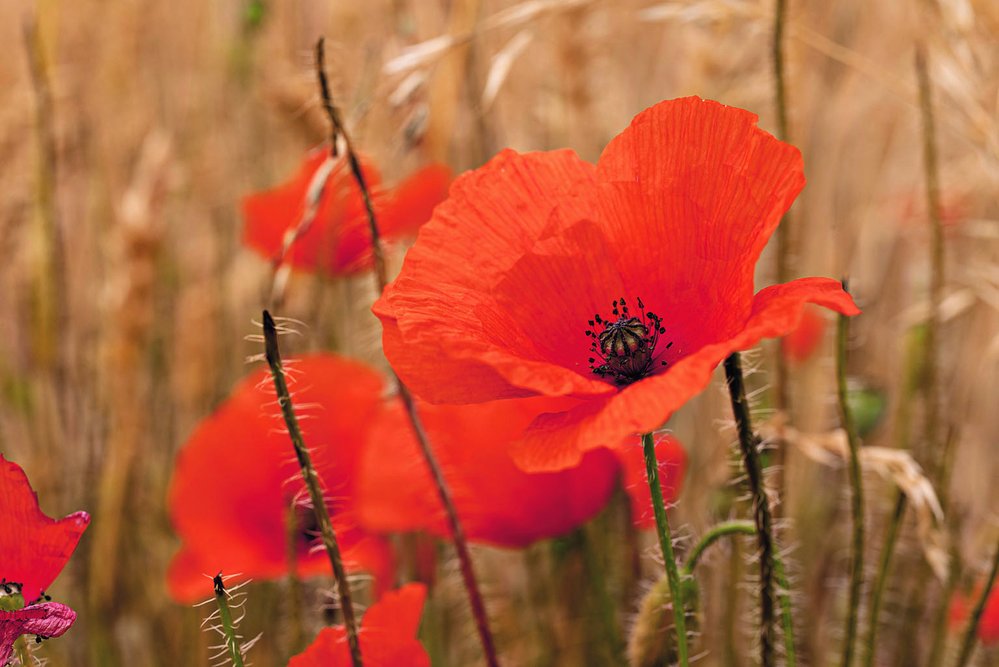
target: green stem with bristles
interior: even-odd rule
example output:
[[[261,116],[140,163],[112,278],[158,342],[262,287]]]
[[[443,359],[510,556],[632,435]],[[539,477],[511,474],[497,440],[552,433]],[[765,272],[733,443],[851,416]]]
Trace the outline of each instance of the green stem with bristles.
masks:
[[[864,667],[873,667],[876,650],[879,619],[883,596],[890,573],[898,535],[907,504],[907,498],[900,490],[897,495],[895,509],[887,527],[884,545],[871,597],[867,636],[865,642],[865,653],[863,661]]]
[[[756,535],[755,525],[752,521],[732,520],[717,525],[711,528],[692,549],[682,571],[682,577],[692,577],[695,568],[705,550],[721,538],[734,535]],[[796,667],[796,654],[794,638],[793,618],[790,594],[790,586],[784,570],[782,561],[775,553],[774,557],[775,579],[781,590],[778,594],[778,598],[781,608],[782,628],[784,633],[785,657],[785,667]]]
[[[263,310],[263,329],[266,359],[271,373],[280,407],[312,504],[315,517],[320,530],[322,541],[330,561],[337,585],[353,667],[362,667],[361,653],[350,588],[339,547],[322,490],[322,486],[303,438],[288,388],[278,346],[276,325],[269,312]]]
[[[955,663],[955,667],[965,667],[970,658],[976,643],[976,637],[982,616],[999,572],[999,543],[996,548],[991,570],[980,597],[976,604],[965,632],[959,657]]]
[[[849,318],[841,314],[838,318],[837,341],[837,362],[836,369],[837,393],[843,428],[846,432],[849,450],[849,464],[848,469],[851,486],[852,544],[851,577],[844,644],[841,665],[845,667],[852,667],[857,630],[863,575],[864,537],[863,512],[863,491],[861,467],[859,457],[860,443],[852,413],[848,401],[848,391],[846,377],[847,346],[849,333]],[[843,283],[843,291],[848,291],[845,279]]]
[[[677,639],[677,655],[680,667],[688,667],[688,651],[686,631],[685,602],[681,586],[680,575],[672,545],[672,539],[667,517],[662,489],[658,473],[658,461],[655,454],[654,436],[650,433],[643,435],[643,447],[647,476],[651,494],[659,541],[664,559],[667,578],[669,586]]]
[[[231,611],[228,603],[228,599],[221,574],[217,574],[213,579],[214,591],[215,598],[218,608],[225,642],[233,667],[244,667],[243,656],[237,641],[235,628]]]
[[[734,535],[755,535],[755,526],[753,522],[746,520],[732,520],[715,525],[706,533],[702,537],[689,553],[683,569],[685,575],[692,575],[699,560],[707,548],[723,537]]]
[[[772,667],[775,663],[774,598],[774,563],[775,553],[771,511],[764,486],[762,465],[758,450],[758,440],[753,432],[748,402],[745,391],[740,355],[734,352],[724,362],[726,377],[742,455],[753,505],[754,520],[759,550],[760,636],[761,663],[763,667]]]

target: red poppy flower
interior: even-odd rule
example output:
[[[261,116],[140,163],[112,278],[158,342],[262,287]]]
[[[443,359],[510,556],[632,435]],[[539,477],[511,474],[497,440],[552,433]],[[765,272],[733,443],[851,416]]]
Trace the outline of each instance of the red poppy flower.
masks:
[[[354,274],[370,268],[372,260],[369,228],[362,197],[345,160],[339,159],[334,162],[313,222],[295,242],[283,259],[294,267],[335,276]],[[300,222],[310,184],[329,156],[327,150],[316,150],[309,154],[296,176],[290,181],[276,188],[246,197],[243,204],[245,222],[244,243],[269,259],[278,260],[283,252],[286,234],[294,233]],[[446,197],[451,172],[444,165],[432,164],[418,171],[393,190],[381,189],[379,172],[370,162],[362,158],[361,167],[373,196],[382,234],[388,240],[412,234],[428,220],[435,205]]]
[[[754,346],[761,338],[785,335],[797,326],[805,303],[813,302],[849,315],[859,312],[837,280],[807,278],[753,292],[753,269],[768,238],[804,184],[800,152],[755,127],[756,115],[696,97],[659,103],[639,115],[606,148],[595,167],[568,150],[520,155],[507,149],[483,167],[457,179],[407,255],[401,274],[374,307],[384,326],[383,347],[394,368],[422,399],[435,403],[471,403],[526,396],[566,397],[572,405],[537,417],[518,446],[518,462],[534,470],[552,470],[577,465],[585,451],[622,442],[626,436],[658,429],[677,408],[707,385],[716,366],[732,352]]]
[[[558,407],[562,399],[527,399],[456,406],[420,404],[420,414],[450,488],[468,540],[505,547],[522,547],[541,539],[563,535],[591,519],[605,507],[613,492],[621,469],[635,511],[636,523],[644,528],[654,525],[644,520],[645,506],[651,507],[648,485],[631,483],[645,476],[641,447],[621,447],[620,467],[612,451],[602,448],[586,452],[577,466],[553,472],[528,473],[515,465],[508,447],[538,415]],[[434,485],[401,404],[392,403],[374,423],[363,459],[358,495],[360,523],[375,532],[403,532],[423,530],[442,537],[451,534]],[[677,496],[685,462],[684,450],[672,438],[658,449],[667,501]]]
[[[426,588],[420,584],[409,584],[397,590],[384,594],[381,599],[367,610],[362,618],[359,638],[364,665],[372,667],[429,667],[431,663],[428,654],[416,638],[426,594]],[[309,647],[302,653],[291,658],[288,667],[350,667],[351,663],[344,626],[323,628]]]
[[[643,529],[651,529],[656,527],[651,494],[648,482],[643,450],[641,444],[637,442],[630,446],[622,447],[617,450],[622,465],[624,487],[630,498],[632,518],[637,526]],[[667,505],[675,500],[679,495],[685,473],[687,460],[686,453],[680,442],[670,434],[655,437],[655,451],[658,463],[659,478],[663,493],[664,501]]]
[[[168,572],[168,588],[175,599],[186,602],[209,596],[211,589],[208,576],[219,571],[241,573],[242,578],[277,578],[288,573],[289,508],[294,498],[307,497],[291,445],[279,415],[267,372],[259,371],[241,382],[227,401],[197,427],[178,456],[168,496],[171,520],[183,543]],[[328,494],[333,523],[348,569],[369,571],[386,582],[392,567],[387,543],[357,527],[352,502],[357,468],[368,424],[381,405],[382,380],[376,372],[359,363],[327,355],[313,355],[288,363],[290,377],[298,378],[293,391],[307,445]],[[311,510],[298,508],[296,572],[302,577],[331,571],[325,551],[313,549],[316,533]]]
[[[999,643],[999,586],[995,586],[992,590],[986,603],[978,628],[978,636],[983,645],[993,645]],[[983,589],[979,586],[975,590],[973,595],[969,597],[959,594],[952,599],[950,610],[950,626],[955,629],[963,629],[967,624],[972,609],[977,602]]]
[[[46,516],[39,507],[38,499],[21,467],[0,455],[0,583],[18,585],[24,600],[30,603],[38,599],[62,570],[78,543],[90,520],[86,512],[76,512],[58,520]]]
[[[809,306],[804,309],[798,326],[784,337],[783,353],[786,359],[795,364],[803,363],[812,357],[822,341],[826,325],[826,321],[819,309],[813,306]]]
[[[528,473],[516,467],[507,449],[536,416],[557,402],[542,398],[464,406],[420,405],[420,414],[452,494],[468,540],[501,546],[522,547],[540,539],[561,535],[588,521],[606,505],[615,487],[619,471],[612,453],[603,449],[588,452],[577,467],[551,473]],[[393,401],[373,425],[363,462],[358,492],[360,521],[370,529],[385,532],[427,531],[439,536],[450,535],[449,527],[432,480],[401,404]]]
[[[72,625],[76,618],[76,613],[66,605],[53,602],[45,602],[11,611],[0,610],[0,665],[6,665],[12,656],[14,643],[21,635],[30,634],[46,639],[63,635]]]

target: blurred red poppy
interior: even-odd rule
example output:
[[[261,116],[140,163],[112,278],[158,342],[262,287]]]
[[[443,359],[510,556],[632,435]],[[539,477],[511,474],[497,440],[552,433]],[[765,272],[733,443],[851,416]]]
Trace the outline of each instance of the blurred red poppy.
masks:
[[[503,547],[522,547],[538,540],[560,536],[589,521],[607,505],[623,467],[625,483],[635,508],[651,504],[648,486],[629,484],[632,479],[645,478],[641,447],[623,447],[620,467],[612,451],[602,448],[586,452],[577,466],[553,472],[528,473],[515,465],[508,447],[538,415],[556,408],[561,400],[540,398],[457,406],[420,405],[420,415],[451,491],[468,540]],[[451,534],[434,485],[400,403],[389,405],[373,426],[363,458],[358,495],[358,515],[362,524],[373,531],[390,532],[427,531],[440,537]],[[683,449],[671,439],[671,446],[658,449],[664,470],[667,502],[677,495],[685,461]],[[653,524],[637,521],[644,528]]]
[[[41,511],[38,500],[22,467],[0,455],[0,583],[17,585],[25,601],[30,603],[37,600],[63,569],[91,519],[86,512],[76,512],[58,520],[51,519]]]
[[[983,645],[993,645],[999,643],[999,586],[995,586],[991,591],[978,626],[978,636]],[[951,602],[950,613],[950,623],[952,628],[956,630],[963,630],[968,622],[971,612],[981,595],[982,589],[979,585],[971,596],[967,596],[960,594],[955,595]]]
[[[499,401],[472,406],[420,406],[420,414],[452,494],[468,540],[518,548],[540,539],[561,535],[588,521],[608,503],[617,482],[618,470],[613,454],[605,449],[589,452],[576,467],[553,473],[530,474],[516,467],[508,452],[508,446],[553,400]],[[451,533],[436,490],[401,404],[393,401],[374,424],[364,456],[359,490],[359,515],[364,526],[385,532],[427,531],[442,537]]]
[[[826,325],[826,321],[822,313],[817,307],[809,305],[803,310],[798,326],[784,337],[783,353],[786,359],[795,364],[801,364],[810,359],[818,348],[823,339]]]
[[[364,664],[369,667],[429,667],[431,663],[428,654],[416,638],[426,594],[426,587],[420,584],[409,584],[395,591],[386,593],[366,611],[362,619],[359,635],[361,651]],[[310,646],[302,653],[291,658],[288,667],[350,667],[351,661],[344,626],[323,628]]]
[[[290,509],[294,498],[307,498],[298,465],[278,411],[268,375],[263,370],[243,380],[215,413],[199,424],[178,455],[168,495],[170,518],[183,543],[168,571],[168,587],[175,600],[186,602],[207,597],[211,592],[210,575],[222,571],[241,574],[234,580],[278,578],[289,573]],[[352,502],[357,468],[368,425],[381,406],[382,380],[378,373],[359,363],[328,355],[312,355],[286,363],[290,377],[298,379],[292,389],[306,441],[329,498],[334,526],[348,569],[372,572],[378,581],[388,581],[393,567],[388,544],[357,527]],[[317,534],[311,510],[297,506],[295,571],[302,577],[331,571],[325,551],[314,549]]]
[[[316,150],[309,154],[296,175],[289,181],[274,189],[250,195],[243,202],[245,224],[243,238],[245,244],[272,261],[283,260],[295,268],[337,276],[354,274],[370,268],[372,261],[370,234],[363,200],[345,159],[335,160],[311,225],[304,229],[283,257],[286,236],[295,234],[305,209],[306,197],[313,179],[329,158],[328,150]],[[447,167],[437,164],[430,165],[416,172],[394,189],[381,188],[379,172],[367,159],[361,158],[362,172],[372,193],[382,235],[389,240],[412,234],[428,220],[435,205],[446,197],[451,174]]]
[[[533,470],[554,470],[578,464],[585,451],[622,442],[629,435],[656,430],[679,407],[708,384],[715,367],[732,352],[754,346],[761,338],[781,336],[797,327],[805,303],[813,302],[849,315],[859,312],[837,280],[807,278],[753,292],[754,266],[773,230],[804,184],[800,152],[757,128],[755,114],[694,97],[662,102],[639,114],[606,148],[595,167],[568,150],[520,155],[507,149],[483,167],[458,178],[408,254],[401,273],[373,308],[384,324],[384,349],[395,370],[423,399],[433,403],[469,403],[528,396],[566,397],[570,405],[536,418],[517,448],[518,461]]]

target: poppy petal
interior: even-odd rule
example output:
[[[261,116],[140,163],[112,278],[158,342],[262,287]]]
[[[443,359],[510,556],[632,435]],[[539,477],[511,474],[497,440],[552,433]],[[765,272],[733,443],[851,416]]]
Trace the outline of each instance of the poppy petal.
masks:
[[[430,164],[416,171],[392,190],[388,197],[384,210],[379,217],[380,231],[386,236],[392,238],[416,233],[421,226],[431,218],[434,208],[447,197],[449,186],[452,179],[452,172],[447,166],[440,164]]]
[[[796,328],[783,338],[784,344],[782,350],[786,359],[795,364],[801,364],[811,358],[822,341],[827,322],[819,309],[815,307],[808,307],[803,311],[801,320]]]
[[[587,400],[568,411],[540,415],[526,432],[524,438],[511,448],[517,464],[527,470],[540,471],[556,470],[575,463],[584,451],[604,446],[614,446],[628,436],[654,431],[662,426],[676,409],[707,386],[716,367],[731,353],[750,348],[764,338],[782,336],[795,328],[807,303],[814,303],[847,315],[857,315],[860,311],[838,281],[826,278],[805,278],[763,289],[755,296],[751,315],[743,328],[730,339],[706,346],[682,358],[665,371],[630,385],[611,397],[601,400]]]
[[[31,487],[27,476],[20,466],[0,456],[0,555],[0,578],[23,585],[21,591],[25,601],[32,602],[54,581],[75,549],[90,520],[87,512],[76,512],[58,520],[50,518],[41,511],[37,496]]]
[[[530,382],[532,376],[538,376],[538,382],[553,384],[555,393],[571,391],[572,372],[552,368],[549,363],[524,363],[494,342],[477,310],[494,302],[493,287],[507,269],[529,250],[547,225],[560,194],[570,192],[582,184],[592,182],[594,168],[569,150],[521,155],[507,149],[481,168],[458,177],[452,185],[449,198],[435,209],[432,220],[420,230],[417,243],[407,254],[402,274],[375,304],[373,311],[382,321],[385,332],[384,348],[396,372],[421,397],[431,402],[475,402],[533,394],[517,386],[517,382]],[[512,382],[494,367],[505,365],[517,378]],[[421,350],[417,356],[409,350]]]
[[[203,574],[240,573],[243,579],[280,577],[288,574],[289,509],[294,498],[304,497],[304,483],[278,412],[267,372],[261,371],[245,379],[221,407],[198,426],[178,455],[168,497],[171,519],[184,545],[170,569],[168,583],[172,596],[185,603],[205,597]],[[382,540],[363,531],[355,523],[353,496],[357,471],[368,425],[380,408],[383,382],[379,374],[365,365],[330,355],[314,355],[286,362],[306,443],[329,496],[334,526],[348,569],[363,569],[379,575],[390,567],[388,547]],[[330,571],[326,554],[311,549],[315,542],[312,513],[305,507],[297,508],[299,551],[295,570],[302,576]]]
[[[598,160],[599,178],[604,181],[636,182],[648,189],[687,192],[692,201],[701,203],[711,215],[698,225],[706,247],[718,244],[747,244],[754,263],[784,213],[804,186],[803,163],[799,149],[777,139],[756,126],[758,117],[751,112],[695,97],[659,102],[637,115],[629,126],[608,144]],[[742,193],[733,192],[733,186],[747,191]]]
[[[365,665],[372,667],[430,667],[429,655],[416,638],[423,606],[426,598],[426,587],[421,584],[409,584],[395,591],[386,593],[366,611],[361,621],[361,628],[359,634],[360,646]],[[322,629],[311,645],[303,652],[291,658],[287,667],[350,667],[351,661],[344,626],[335,626]]]
[[[77,615],[69,606],[53,602],[46,602],[35,605],[31,605],[15,611],[0,611],[0,665],[6,665],[12,656],[14,643],[21,635],[30,634],[45,638],[62,636],[74,623]]]
[[[558,406],[550,399],[523,399],[462,406],[420,405],[420,414],[447,482],[468,540],[506,547],[523,547],[537,540],[563,535],[589,520],[607,504],[615,487],[618,467],[611,453],[600,449],[586,454],[579,466],[556,473],[527,474],[514,464],[507,449],[538,413]],[[442,537],[451,533],[435,487],[400,404],[393,404],[374,425],[364,460],[359,491],[360,523],[372,531],[393,532],[425,530]]]

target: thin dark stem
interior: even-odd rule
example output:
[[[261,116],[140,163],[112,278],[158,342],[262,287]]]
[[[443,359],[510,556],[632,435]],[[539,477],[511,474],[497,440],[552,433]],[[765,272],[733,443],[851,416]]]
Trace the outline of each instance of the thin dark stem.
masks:
[[[596,603],[599,611],[603,641],[609,660],[612,664],[622,664],[624,660],[624,645],[618,625],[616,607],[608,589],[608,584],[600,558],[593,540],[581,527],[577,532],[580,542],[580,550],[582,554],[586,578],[591,590],[591,594],[596,597]]]
[[[793,609],[790,596],[790,584],[785,571],[782,559],[775,554],[774,559],[775,578],[779,588],[778,594],[781,610],[781,620],[784,637],[785,655],[785,667],[796,667],[796,655],[793,617]]]
[[[658,473],[658,460],[655,454],[655,446],[653,434],[643,434],[643,448],[648,482],[650,489],[660,546],[662,550],[670,593],[677,637],[677,655],[680,667],[688,667],[688,652],[686,632],[685,601],[681,586],[680,575],[672,545],[672,539],[666,511],[662,489]]]
[[[838,400],[842,423],[847,436],[849,451],[849,462],[848,469],[851,487],[852,543],[851,578],[845,636],[841,663],[843,667],[851,667],[853,661],[863,576],[864,535],[863,514],[863,492],[861,466],[859,458],[860,448],[859,438],[849,403],[846,376],[847,346],[849,334],[849,317],[839,314],[837,334],[837,359],[836,372]],[[844,291],[848,291],[846,281],[842,281]]]
[[[468,595],[473,616],[487,662],[490,667],[498,667],[499,663],[484,604],[475,575],[466,537],[458,516],[451,493],[421,421],[413,396],[399,377],[394,374],[395,387],[404,406],[421,451],[430,471],[446,514],[459,561],[462,576]],[[337,107],[333,103],[325,71],[324,52],[324,41],[321,37],[316,44],[316,66],[324,107],[331,123],[331,149],[333,156],[337,155],[337,140],[342,139],[351,171],[361,193],[369,223],[376,280],[379,294],[383,292],[388,282],[379,226],[369,190],[358,159]]]
[[[724,362],[727,382],[738,433],[740,448],[742,454],[751,496],[759,550],[760,622],[760,638],[761,664],[765,667],[770,667],[775,664],[774,596],[774,542],[771,511],[764,486],[762,465],[758,450],[758,438],[753,434],[749,407],[746,395],[739,353],[733,353]]]
[[[987,603],[999,572],[999,543],[996,548],[993,559],[991,571],[980,596],[972,613],[971,618],[965,632],[959,657],[955,663],[955,667],[964,667],[970,658],[975,646],[978,628]]]
[[[865,642],[865,654],[863,660],[864,667],[872,667],[876,653],[878,626],[883,597],[891,571],[891,565],[895,551],[895,547],[907,504],[907,497],[899,490],[897,497],[893,514],[888,524],[882,553],[871,597],[867,636]]]
[[[52,311],[51,333],[65,330],[68,313],[67,299],[65,246],[57,199],[58,156],[54,118],[54,107],[48,68],[38,23],[34,19],[24,22],[23,31],[30,76],[36,99],[36,112],[35,116],[39,151],[38,160],[37,193],[48,253],[45,280],[49,281],[47,292],[42,297],[52,300]],[[61,385],[65,371],[62,361],[56,361],[55,365],[56,379]],[[53,342],[46,339],[45,344]]]
[[[278,401],[310,498],[317,523],[320,529],[322,541],[330,561],[337,585],[353,667],[362,667],[361,653],[350,588],[339,547],[322,490],[322,485],[304,441],[288,388],[278,346],[277,331],[275,323],[269,312],[263,310],[263,331],[265,347],[265,355],[272,377]]]
[[[499,663],[488,620],[484,603],[478,586],[466,537],[455,507],[450,490],[445,480],[439,463],[434,454],[428,437],[424,429],[411,393],[398,377],[394,375],[399,396],[404,405],[424,458],[430,470],[442,504],[445,510],[459,561],[460,569],[471,607],[476,626],[487,662],[492,667],[498,667]]]
[[[774,72],[774,91],[778,125],[778,138],[784,141],[789,141],[789,127],[787,105],[784,42],[786,19],[787,0],[775,0],[772,49],[772,59]]]
[[[777,118],[777,137],[783,141],[790,141],[787,102],[784,42],[786,19],[787,0],[775,0],[771,58],[773,67],[774,87],[774,96]],[[783,217],[776,233],[776,248],[775,257],[776,279],[778,283],[785,283],[790,277],[790,238],[790,213]],[[775,362],[774,393],[776,409],[783,411],[787,410],[789,401],[788,390],[789,375],[784,352],[785,342],[783,338],[778,341],[778,352]]]
[[[933,637],[927,665],[937,665],[942,664],[942,655],[945,647],[950,615],[950,608],[947,602],[951,600],[959,582],[961,571],[961,563],[958,549],[952,545],[949,559],[947,576],[942,594],[940,598],[944,602],[938,605],[933,623]]]
[[[927,57],[922,43],[916,45],[915,66],[918,82],[922,131],[926,203],[931,235],[930,250],[931,257],[929,310],[926,328],[924,370],[924,384],[926,411],[924,450],[926,454],[930,479],[936,483],[940,482],[941,467],[938,444],[939,414],[937,344],[939,333],[939,309],[944,283],[944,253],[942,225],[940,217],[939,171],[931,87],[928,71]]]
[[[225,589],[221,574],[217,574],[213,579],[214,594],[219,613],[225,645],[229,659],[234,667],[244,667],[243,657],[236,637],[235,626],[228,602],[228,595]]]

